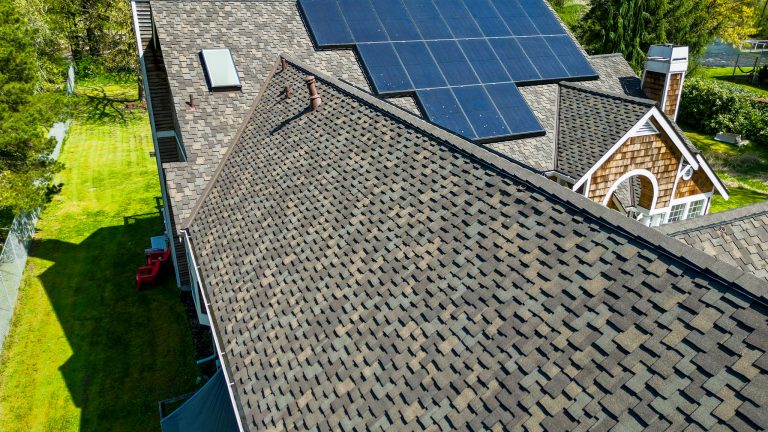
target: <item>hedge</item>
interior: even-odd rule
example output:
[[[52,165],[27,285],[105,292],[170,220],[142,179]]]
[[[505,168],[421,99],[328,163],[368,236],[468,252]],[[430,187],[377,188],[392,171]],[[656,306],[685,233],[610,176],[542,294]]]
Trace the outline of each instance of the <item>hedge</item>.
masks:
[[[708,79],[691,78],[686,80],[683,90],[682,100],[678,117],[679,122],[706,133],[714,135],[719,132],[727,132],[739,134],[757,144],[768,146],[768,103],[757,99],[755,93],[731,84]]]

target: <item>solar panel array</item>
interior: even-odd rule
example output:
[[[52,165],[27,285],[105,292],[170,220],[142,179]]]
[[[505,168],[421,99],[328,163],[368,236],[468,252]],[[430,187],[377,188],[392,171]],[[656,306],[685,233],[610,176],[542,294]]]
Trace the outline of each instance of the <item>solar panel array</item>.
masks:
[[[413,93],[430,121],[472,140],[489,141],[544,133],[543,128],[521,95],[515,83],[529,83],[596,78],[595,71],[542,0],[298,0],[317,46],[323,48],[355,46],[376,94],[384,96],[393,96]]]

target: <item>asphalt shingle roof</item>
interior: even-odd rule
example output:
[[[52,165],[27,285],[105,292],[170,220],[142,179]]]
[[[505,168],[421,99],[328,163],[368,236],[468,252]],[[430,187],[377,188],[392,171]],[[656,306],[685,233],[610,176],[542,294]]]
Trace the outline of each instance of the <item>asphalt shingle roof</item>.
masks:
[[[256,97],[273,59],[283,51],[301,60],[309,62],[320,70],[369,92],[370,87],[352,50],[316,50],[299,13],[295,0],[248,0],[232,1],[152,0],[152,14],[164,55],[169,82],[184,147],[188,158],[187,162],[164,164],[167,187],[177,224],[186,219],[196,199],[205,187]],[[494,143],[489,148],[536,171],[549,171],[554,165],[557,84],[520,87],[520,91],[547,132],[546,136]],[[198,54],[202,48],[230,48],[243,86],[241,91],[209,93]],[[621,55],[607,55],[588,58],[602,79],[583,84],[616,92],[639,87],[639,81]],[[412,97],[386,99],[411,112],[419,112]],[[197,107],[192,111],[187,104],[191,94]]]
[[[556,153],[557,159],[555,170],[578,180],[591,168],[634,126],[654,107],[655,101],[630,97],[622,94],[611,94],[597,91],[578,85],[562,83],[560,87],[558,119],[557,149]]]
[[[596,204],[479,147],[459,139],[354,88],[292,61],[288,68],[272,76],[187,223],[227,369],[233,381],[238,409],[246,429],[443,430],[495,429],[600,430],[617,426],[629,430],[697,427],[751,430],[768,428],[768,332],[765,282]],[[308,73],[320,75],[317,86],[324,103],[315,113],[305,113],[308,100],[302,78]],[[294,97],[283,99],[286,84],[294,88]]]
[[[768,279],[768,201],[756,204],[681,222],[665,225],[658,228],[663,232],[695,248],[703,251],[729,264],[733,265],[764,279]]]

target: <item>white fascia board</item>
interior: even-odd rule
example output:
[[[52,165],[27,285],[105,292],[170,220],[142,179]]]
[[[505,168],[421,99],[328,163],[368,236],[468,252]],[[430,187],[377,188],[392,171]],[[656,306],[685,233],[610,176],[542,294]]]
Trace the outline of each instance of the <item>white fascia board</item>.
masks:
[[[729,200],[729,193],[720,180],[716,175],[711,168],[701,156],[702,155],[697,155],[702,167],[707,175],[709,176],[716,189],[725,200]]]
[[[216,329],[211,322],[211,332],[217,353],[225,379],[232,406],[238,426],[240,432],[245,432],[240,416],[233,389],[234,382],[230,376],[226,366],[229,362],[225,362],[224,356],[224,352],[221,347],[221,343],[218,338]],[[200,292],[208,317],[211,317],[210,305],[204,288],[203,281],[199,279],[200,288]],[[190,237],[187,230],[182,230],[189,253],[192,258],[192,264],[196,272],[197,268],[194,258],[194,250],[191,246]]]
[[[141,41],[140,28],[138,18],[138,14],[136,9],[136,5],[135,1],[131,1],[131,7],[135,38],[136,38],[138,54],[139,58],[143,57],[143,49]]]
[[[578,181],[571,190],[576,191],[582,185],[597,171],[621,146],[640,129],[651,116],[656,108],[654,107],[647,113],[623,136],[613,145],[605,155],[599,159],[597,163],[592,166]]]
[[[682,140],[671,126],[668,119],[661,112],[657,106],[652,109],[652,114],[667,135],[673,142],[681,153],[682,153],[686,161],[697,170],[699,169],[699,162],[689,150]]]

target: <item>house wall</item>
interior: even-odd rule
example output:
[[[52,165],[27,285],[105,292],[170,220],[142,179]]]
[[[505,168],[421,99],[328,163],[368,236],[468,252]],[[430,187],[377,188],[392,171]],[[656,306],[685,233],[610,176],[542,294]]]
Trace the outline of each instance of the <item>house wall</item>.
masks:
[[[666,78],[665,74],[653,71],[646,71],[643,83],[643,90],[650,99],[661,102]]]
[[[680,73],[670,74],[667,90],[667,98],[663,108],[663,112],[674,119],[677,108],[677,106],[680,96],[682,90],[683,74]]]
[[[675,199],[678,199],[690,196],[712,192],[714,188],[714,185],[704,171],[700,169],[701,170],[695,171],[691,179],[687,181],[680,178],[675,194]]]
[[[645,169],[652,173],[657,179],[659,186],[659,196],[655,208],[663,208],[669,206],[681,155],[670,138],[662,133],[660,134],[631,137],[591,176],[589,192],[587,196],[594,201],[602,203],[611,186],[624,174],[637,169]],[[640,204],[645,208],[650,209],[652,190],[651,181],[642,181],[644,193],[641,193]],[[663,130],[654,120],[654,126],[659,130]],[[646,188],[651,192],[645,193]]]

